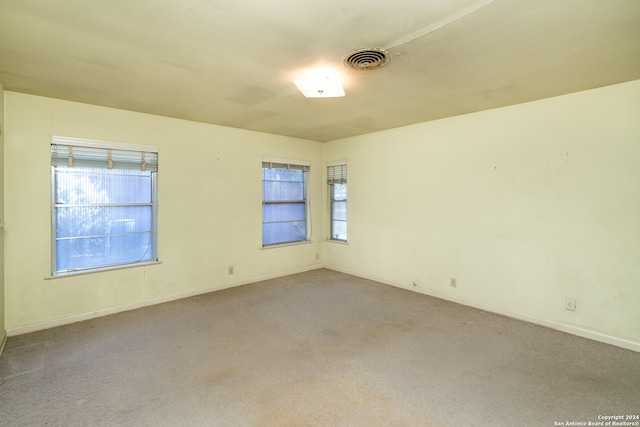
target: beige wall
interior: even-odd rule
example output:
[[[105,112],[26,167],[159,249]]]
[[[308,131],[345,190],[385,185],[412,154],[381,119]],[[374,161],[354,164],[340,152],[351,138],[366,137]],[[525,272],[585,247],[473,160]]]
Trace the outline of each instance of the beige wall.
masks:
[[[506,314],[635,349],[640,351],[640,184],[640,80],[624,84],[326,143],[325,161],[348,159],[348,246],[326,242],[323,254],[325,265],[395,285]],[[576,298],[577,310],[573,312],[565,309],[565,297]],[[450,278],[457,278],[457,288],[450,287]]]
[[[4,135],[5,131],[4,120],[4,89],[2,84],[0,82],[0,354],[2,351],[5,340],[5,297],[4,274],[4,199]]]
[[[5,238],[6,329],[15,334],[125,309],[309,269],[323,265],[412,290],[491,310],[640,351],[640,204],[640,119],[640,80],[624,84],[321,144],[306,141],[20,94],[5,91],[6,118],[5,161]],[[49,146],[51,134],[86,138],[160,145],[160,265],[46,280],[50,270],[50,191]],[[311,190],[313,243],[261,251],[260,159],[263,155],[312,161]],[[323,181],[325,161],[348,159],[349,171],[349,244],[322,242],[327,222],[326,186]],[[577,299],[576,312],[564,309],[565,297]],[[457,278],[457,288],[449,287],[451,277]],[[236,270],[232,277],[227,272],[229,265]]]
[[[313,219],[322,217],[323,162],[320,143],[118,110],[10,92],[5,92],[6,109],[5,170],[8,185],[6,189],[6,325],[11,335],[146,304],[318,267],[320,262],[316,257],[322,246],[322,229],[313,230],[313,243],[261,250],[261,163],[262,155],[311,161],[310,198]],[[49,148],[51,135],[58,135],[159,146],[159,253],[162,264],[47,280],[50,273],[50,171]],[[229,266],[234,266],[234,275],[227,274]]]

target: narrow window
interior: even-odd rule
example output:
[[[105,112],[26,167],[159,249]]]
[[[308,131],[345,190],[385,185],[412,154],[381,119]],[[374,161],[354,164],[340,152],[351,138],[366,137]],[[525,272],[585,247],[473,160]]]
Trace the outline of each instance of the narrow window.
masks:
[[[262,246],[266,246],[305,241],[309,240],[307,188],[307,178],[309,171],[309,163],[301,161],[273,160],[265,159],[262,164]]]
[[[343,161],[330,163],[327,167],[328,189],[330,208],[330,239],[347,242],[347,164]]]
[[[157,147],[82,140],[73,138],[52,137],[51,154],[52,184],[52,275],[157,261],[157,207],[156,186],[158,166]]]

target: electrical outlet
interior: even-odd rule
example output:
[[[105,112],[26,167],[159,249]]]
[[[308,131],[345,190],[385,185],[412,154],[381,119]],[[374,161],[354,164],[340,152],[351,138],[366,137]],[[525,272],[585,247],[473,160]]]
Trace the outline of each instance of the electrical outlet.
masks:
[[[320,258],[320,254],[318,253],[316,253],[316,260],[319,260]]]
[[[574,298],[566,298],[565,305],[566,310],[575,311],[576,309],[576,302]]]
[[[454,288],[457,287],[457,282],[456,278],[451,278],[450,281],[450,286]]]
[[[233,275],[234,273],[234,267],[230,266],[228,269],[228,273],[229,275]]]

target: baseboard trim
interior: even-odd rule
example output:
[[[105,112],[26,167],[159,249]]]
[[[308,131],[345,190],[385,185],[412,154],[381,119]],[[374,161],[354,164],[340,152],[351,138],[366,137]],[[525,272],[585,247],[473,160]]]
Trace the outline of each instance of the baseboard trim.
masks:
[[[182,292],[155,297],[136,302],[85,313],[71,315],[60,318],[25,325],[12,328],[8,328],[5,332],[5,338],[20,335],[78,322],[106,316],[145,307],[191,297],[235,287],[241,286],[290,275],[302,273],[323,268],[323,265],[319,264],[301,268],[253,277],[249,279],[228,283],[218,287],[208,287]]]
[[[7,331],[3,329],[0,335],[0,356],[2,355],[7,339]]]
[[[458,298],[433,290],[404,286],[372,276],[364,275],[344,268],[328,265],[322,267],[332,270],[385,284],[391,286],[427,295],[456,303],[501,315],[574,335],[633,351],[640,352],[640,342],[621,338],[589,329],[576,326],[557,321],[529,315],[509,310],[502,307],[492,305],[462,298]]]
[[[459,304],[506,316],[585,338],[627,349],[636,352],[640,352],[640,342],[633,341],[592,330],[552,320],[512,311],[501,307],[466,299],[453,297],[437,291],[422,288],[418,289],[400,285],[377,277],[330,265],[319,264],[282,272],[263,275],[240,281],[229,283],[219,287],[209,287],[151,298],[142,301],[104,309],[16,327],[1,332],[0,339],[0,356],[3,351],[8,337],[15,336],[100,317],[163,303],[253,283],[324,268],[363,278],[410,291],[420,293]]]

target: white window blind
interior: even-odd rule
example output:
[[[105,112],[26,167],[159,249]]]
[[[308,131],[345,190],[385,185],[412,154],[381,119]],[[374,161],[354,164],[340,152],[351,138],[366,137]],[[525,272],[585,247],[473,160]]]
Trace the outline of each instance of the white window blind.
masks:
[[[53,143],[51,146],[51,162],[52,166],[84,167],[93,168],[149,171],[158,171],[158,156],[156,152],[127,150],[96,147],[77,146]]]
[[[272,158],[263,158],[262,167],[262,247],[281,244],[305,241],[309,240],[310,232],[309,215],[307,193],[308,189],[307,178],[310,168],[309,162]]]
[[[347,166],[346,161],[335,161],[327,163],[327,178],[330,214],[330,234],[329,239],[345,242],[347,241]]]
[[[329,185],[334,184],[347,184],[347,167],[346,163],[342,164],[332,165],[327,166],[327,177]]]
[[[53,136],[50,150],[52,181],[52,274],[55,275],[157,261],[157,191],[158,151],[156,146],[116,143]]]

